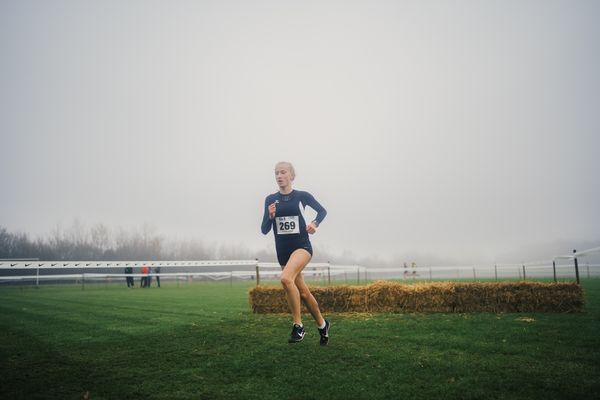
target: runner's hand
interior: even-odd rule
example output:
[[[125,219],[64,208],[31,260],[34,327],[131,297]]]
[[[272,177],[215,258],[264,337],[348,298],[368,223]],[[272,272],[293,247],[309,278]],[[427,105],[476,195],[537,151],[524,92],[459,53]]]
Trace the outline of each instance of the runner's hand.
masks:
[[[276,209],[276,203],[273,203],[268,206],[269,218],[269,219],[273,219],[275,217]]]
[[[307,225],[306,230],[309,234],[313,234],[315,233],[317,228],[316,228],[315,224],[311,222],[311,223]]]

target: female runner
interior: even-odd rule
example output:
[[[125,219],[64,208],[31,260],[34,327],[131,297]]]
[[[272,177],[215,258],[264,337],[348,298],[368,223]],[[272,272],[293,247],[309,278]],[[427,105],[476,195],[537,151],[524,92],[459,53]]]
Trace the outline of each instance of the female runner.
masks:
[[[286,298],[293,318],[293,328],[288,343],[296,343],[303,340],[305,332],[301,319],[301,299],[317,323],[321,345],[328,345],[330,323],[323,318],[316,300],[307,286],[301,273],[304,268],[309,262],[313,253],[308,234],[314,234],[327,213],[325,209],[320,205],[310,193],[292,189],[292,183],[295,177],[295,170],[290,162],[278,162],[275,167],[275,176],[279,191],[266,197],[261,232],[266,235],[272,228],[274,233],[277,256],[282,269],[281,282],[286,294]],[[317,212],[316,219],[307,224],[304,217],[304,210],[307,205]]]

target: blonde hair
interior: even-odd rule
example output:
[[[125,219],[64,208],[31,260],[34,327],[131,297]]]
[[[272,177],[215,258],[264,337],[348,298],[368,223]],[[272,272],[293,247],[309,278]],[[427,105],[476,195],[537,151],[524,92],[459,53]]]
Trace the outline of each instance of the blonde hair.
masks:
[[[289,162],[285,161],[280,161],[275,165],[275,169],[277,169],[277,166],[281,165],[285,165],[289,171],[291,175],[292,178],[290,179],[294,180],[296,175],[294,166]]]

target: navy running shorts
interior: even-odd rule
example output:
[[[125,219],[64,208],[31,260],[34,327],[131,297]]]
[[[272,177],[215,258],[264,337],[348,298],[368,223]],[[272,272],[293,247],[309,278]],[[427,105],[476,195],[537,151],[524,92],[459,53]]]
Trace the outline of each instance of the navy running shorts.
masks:
[[[303,249],[309,252],[312,257],[313,251],[310,241],[303,241],[305,242],[300,244],[294,243],[294,245],[289,244],[285,245],[283,244],[276,247],[278,261],[282,269],[286,266],[293,252],[298,249]]]

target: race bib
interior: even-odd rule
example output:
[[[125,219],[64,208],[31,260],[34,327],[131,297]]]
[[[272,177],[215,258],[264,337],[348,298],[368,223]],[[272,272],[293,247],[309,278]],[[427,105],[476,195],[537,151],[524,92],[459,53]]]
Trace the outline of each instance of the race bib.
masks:
[[[286,216],[284,217],[276,217],[277,234],[299,234],[299,220],[298,216]]]

